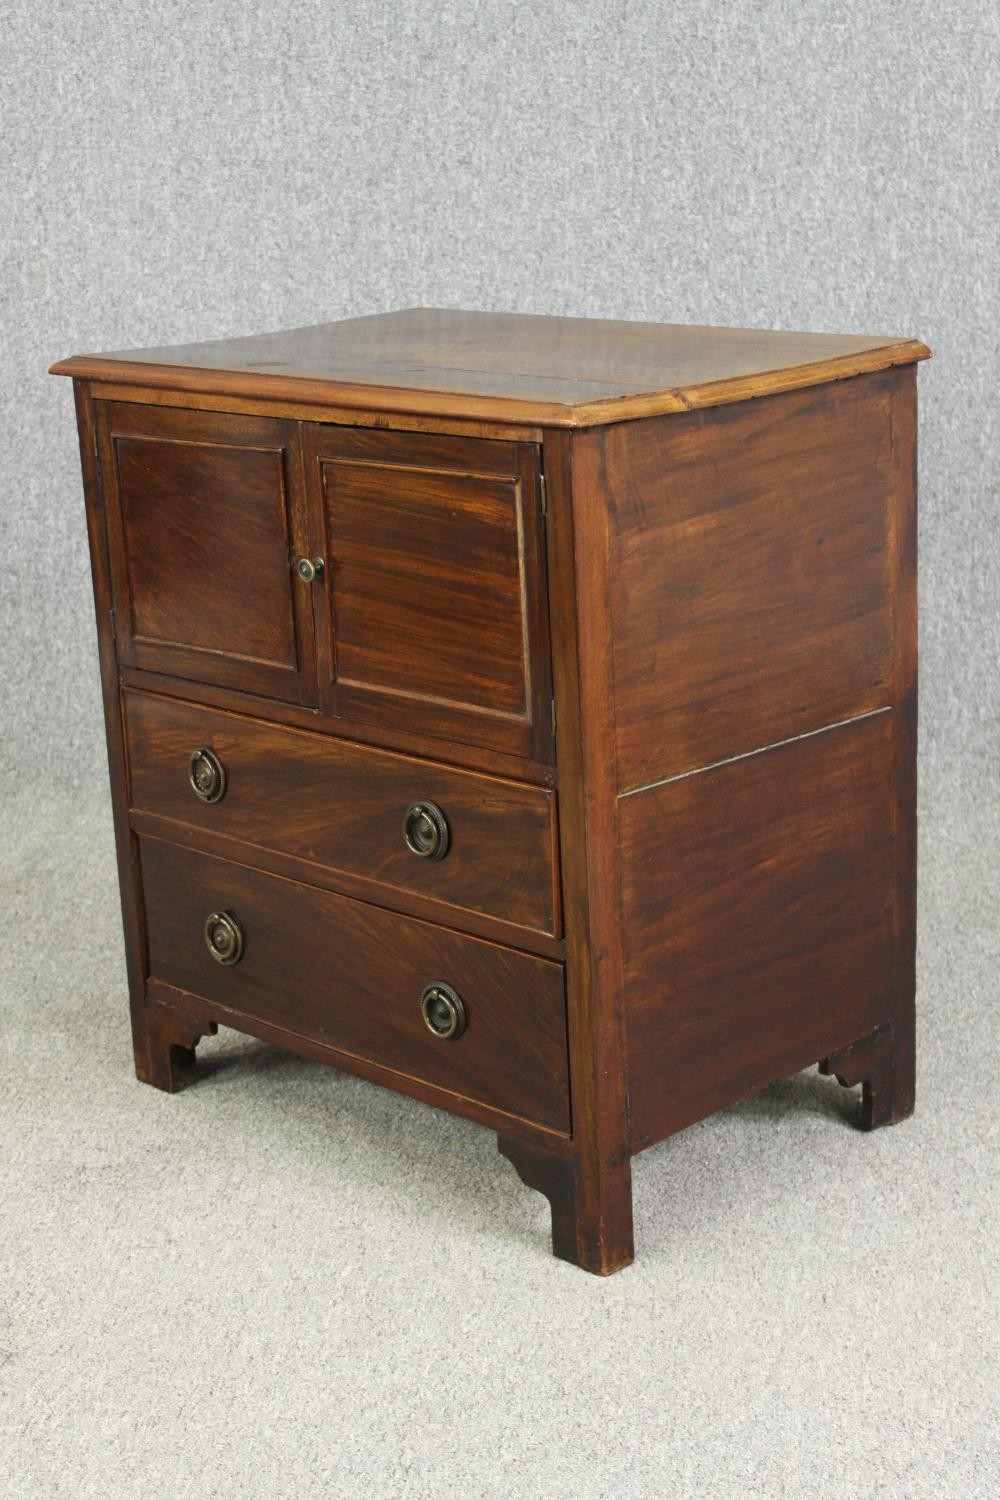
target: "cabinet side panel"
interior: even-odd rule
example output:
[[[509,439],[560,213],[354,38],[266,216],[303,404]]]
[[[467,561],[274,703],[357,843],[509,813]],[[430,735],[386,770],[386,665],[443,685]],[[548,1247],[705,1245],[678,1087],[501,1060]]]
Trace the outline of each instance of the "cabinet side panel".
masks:
[[[899,1118],[913,1110],[915,1073],[917,872],[917,732],[918,710],[917,593],[917,411],[916,366],[898,371],[893,406],[893,467],[891,505],[891,529],[894,583],[893,701],[894,705],[894,810],[895,860],[893,1018],[897,1051],[895,1108]]]
[[[631,790],[871,711],[891,701],[891,537],[887,505],[893,462],[891,400],[895,371],[712,410],[610,428],[606,446],[606,478],[614,525],[616,726],[620,791]]]
[[[883,712],[623,798],[620,804],[633,1147],[638,1149],[867,1035],[889,1016],[892,972],[893,821],[892,812],[892,712]]]
[[[915,777],[915,371],[901,369],[722,410],[640,423],[609,432],[605,450],[605,490],[611,515],[619,830],[632,1141],[636,1149],[888,1026],[893,1029],[893,1117],[907,1113],[912,1095]]]

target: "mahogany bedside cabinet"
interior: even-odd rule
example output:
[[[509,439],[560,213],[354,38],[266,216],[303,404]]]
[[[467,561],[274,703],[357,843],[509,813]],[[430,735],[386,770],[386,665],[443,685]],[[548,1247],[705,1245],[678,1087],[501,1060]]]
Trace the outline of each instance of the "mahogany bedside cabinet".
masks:
[[[550,1199],[554,1253],[595,1273],[612,1273],[633,1258],[631,1155],[810,1064],[862,1088],[862,1125],[888,1125],[912,1111],[914,1080],[915,766],[915,365],[930,352],[916,341],[414,309],[259,337],[68,359],[52,369],[74,378],[94,580],[137,1076],[173,1092],[201,1037],[227,1025],[486,1125],[524,1181]]]

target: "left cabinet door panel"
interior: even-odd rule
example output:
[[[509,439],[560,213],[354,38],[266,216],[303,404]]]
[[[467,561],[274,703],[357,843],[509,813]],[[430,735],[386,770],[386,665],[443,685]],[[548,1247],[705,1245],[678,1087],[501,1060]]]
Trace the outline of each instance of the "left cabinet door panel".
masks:
[[[301,483],[301,461],[296,424],[275,419],[98,401],[98,439],[106,509],[119,658],[124,665],[306,705],[317,701],[311,590],[295,576],[295,556],[309,552]]]

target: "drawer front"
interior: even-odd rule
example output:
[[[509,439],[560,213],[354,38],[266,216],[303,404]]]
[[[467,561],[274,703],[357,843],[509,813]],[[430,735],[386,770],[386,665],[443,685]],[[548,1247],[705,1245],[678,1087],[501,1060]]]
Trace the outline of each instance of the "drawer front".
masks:
[[[439,739],[479,745],[541,760],[551,760],[551,695],[541,495],[536,445],[302,424],[313,516],[327,566],[315,589],[321,696],[326,710],[351,722],[405,728]]]
[[[309,595],[293,577],[293,562],[304,545],[305,526],[296,424],[276,419],[99,401],[98,423],[119,659],[124,665],[291,702],[315,702],[314,620]]]
[[[325,1043],[337,1049],[554,1130],[569,1131],[567,1042],[563,966],[346,898],[156,840],[140,839],[151,977],[231,1010]],[[464,1009],[464,1031],[449,1039],[435,1034],[425,1021],[421,998],[432,985],[458,996]],[[230,955],[243,947],[236,962],[222,963],[210,953],[204,926],[213,912],[228,915]],[[433,993],[426,1002],[438,1019],[447,1009]],[[225,926],[215,934],[217,950],[226,953]]]
[[[559,934],[554,794],[543,789],[473,773],[166,698],[131,691],[125,698],[132,810],[153,814],[379,883],[371,898],[389,901],[392,889],[441,903],[443,920],[460,920],[459,912],[472,911],[551,935]],[[220,799],[205,801],[194,791],[190,776],[191,756],[208,749],[225,779]],[[204,792],[217,794],[210,763]],[[427,854],[414,853],[406,842],[407,831],[412,841]],[[435,832],[435,808],[445,821]]]

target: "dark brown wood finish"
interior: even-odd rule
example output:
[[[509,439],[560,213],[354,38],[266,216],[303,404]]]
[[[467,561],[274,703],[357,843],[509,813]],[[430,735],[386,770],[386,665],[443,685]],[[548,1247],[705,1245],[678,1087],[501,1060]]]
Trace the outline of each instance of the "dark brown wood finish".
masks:
[[[886,711],[625,797],[621,802],[623,897],[633,1147],[641,1148],[865,1035],[887,1017],[892,975],[892,721]]]
[[[569,1132],[566,1026],[562,966],[355,901],[145,837],[140,842],[152,978],[202,999],[212,1018],[247,1016],[321,1042],[340,1052],[351,1054],[557,1131]],[[468,1019],[465,1033],[452,1041],[435,1037],[423,1021],[420,1002],[424,986],[438,982],[452,986],[464,1001]],[[214,911],[230,912],[243,930],[246,948],[239,962],[223,966],[210,955],[204,936],[205,919]]]
[[[300,329],[177,347],[75,357],[53,366],[53,373],[186,391],[317,402],[384,412],[569,427],[590,426],[748,399],[925,359],[930,352],[916,340],[730,328],[715,328],[428,308],[413,308]]]
[[[608,515],[600,493],[603,434],[549,435],[544,452],[549,497],[548,538],[553,597],[552,634],[557,713],[563,889],[566,914],[567,987],[575,1153],[572,1172],[540,1165],[536,1150],[525,1156],[506,1141],[499,1144],[527,1183],[549,1193],[553,1213],[553,1252],[599,1274],[609,1274],[630,1262],[634,1254],[619,909],[615,751],[610,710],[613,703]]]
[[[341,407],[323,402],[290,399],[288,394],[267,399],[210,392],[147,387],[102,380],[91,385],[94,402],[118,401],[184,409],[228,412],[252,416],[274,416],[321,423],[386,431],[429,433],[437,437],[447,436],[535,443],[542,441],[543,429],[529,423],[450,418],[435,414],[393,412],[389,422],[383,412],[355,406]]]
[[[890,1093],[885,1117],[874,1123],[895,1123],[912,1113],[915,1100],[916,1040],[917,800],[917,725],[918,703],[917,660],[917,407],[916,370],[912,367],[897,372],[893,405],[893,462],[890,493],[890,553],[894,625],[893,664],[893,786],[894,868],[893,919],[894,951]]]
[[[888,494],[892,464],[892,374],[862,378],[726,408],[616,427],[608,432],[605,474],[614,517],[616,726],[622,792],[881,707],[891,701],[892,643]]]
[[[514,1113],[490,1105],[355,1054],[345,1052],[316,1037],[294,1032],[285,1024],[275,1024],[241,1012],[232,1012],[216,1001],[209,1007],[203,999],[151,977],[147,983],[146,1009],[150,1034],[155,1038],[160,1034],[180,1048],[170,1061],[174,1086],[165,1089],[174,1093],[197,1079],[197,1071],[190,1066],[198,1037],[210,1034],[210,1025],[224,1025],[303,1058],[324,1064],[469,1120],[510,1139],[537,1145],[559,1157],[572,1151],[572,1140],[561,1130],[551,1130]],[[161,1008],[169,1013],[161,1018],[152,1013]]]
[[[192,1062],[197,1041],[222,1023],[485,1124],[526,1183],[550,1199],[555,1254],[602,1274],[632,1258],[631,1154],[811,1062],[862,1092],[863,1127],[899,1121],[913,1108],[916,809],[915,363],[929,352],[914,341],[414,310],[288,334],[63,362],[76,384],[138,1077],[172,1092]],[[453,845],[443,862],[420,862],[402,846],[403,809],[423,797],[445,810]],[[432,1036],[420,1013],[421,989],[432,981],[453,985],[468,1006],[468,1030],[454,1042]],[[205,805],[187,784],[188,756],[206,746],[228,770],[226,796]],[[229,911],[244,934],[240,962],[222,966],[209,955],[203,928],[209,911]],[[314,583],[292,576],[298,556],[325,560]]]
[[[145,1006],[145,978],[148,967],[144,909],[136,839],[131,831],[128,816],[128,776],[126,744],[122,720],[116,649],[111,565],[108,551],[95,410],[89,389],[84,382],[73,381],[92,576],[110,784],[129,997],[134,1063],[139,1078],[148,1078],[153,1070],[151,1041]]]
[[[305,543],[296,425],[269,419],[103,403],[97,408],[119,653],[122,664],[297,702],[315,702],[312,605],[294,581],[294,563]]]
[[[510,1161],[524,1184],[548,1198],[552,1219],[552,1248],[555,1257],[575,1263],[579,1260],[579,1220],[578,1189],[580,1180],[575,1153],[556,1149],[554,1142],[540,1145],[537,1141],[513,1138],[500,1132],[497,1139],[499,1153]]]
[[[124,687],[247,714],[259,719],[422,758],[432,749],[434,758],[444,764],[553,788],[557,782],[553,762],[537,762],[482,746],[437,740],[430,744],[427,736],[400,724],[373,725],[329,716],[316,708],[283,703],[253,694],[243,693],[123,666],[120,675]]]
[[[142,1061],[137,1060],[137,1075],[141,1080],[169,1093],[177,1092],[194,1070],[196,1059],[195,1050],[199,1041],[218,1032],[218,1023],[208,1016],[204,1004],[186,996],[180,1004],[163,1004],[148,996],[143,1008],[147,1044]]]
[[[912,1111],[912,1047],[901,1045],[894,1025],[884,1024],[860,1040],[821,1060],[818,1071],[825,1076],[836,1076],[841,1085],[847,1087],[862,1085],[861,1129],[871,1130],[883,1125],[895,1123]]]
[[[132,813],[154,817],[186,827],[160,830],[184,843],[198,830],[247,845],[236,857],[257,863],[262,848],[297,857],[299,878],[310,880],[307,866],[322,865],[358,879],[350,891],[391,907],[410,894],[423,899],[425,912],[457,925],[469,911],[492,916],[507,923],[557,936],[559,923],[554,793],[537,788],[444,767],[434,761],[406,757],[161,697],[131,692],[125,695]],[[436,803],[448,822],[448,851],[439,861],[418,857],[406,846],[402,824],[408,806],[424,799]],[[218,757],[227,778],[222,800],[206,803],[195,794],[189,779],[189,757],[204,746]]]
[[[244,841],[212,830],[170,820],[153,813],[133,810],[130,822],[135,833],[167,841],[235,863],[251,863],[255,869],[364,901],[376,899],[388,909],[435,923],[451,924],[474,936],[560,962],[566,957],[563,939],[466,908],[451,907],[402,888],[389,888],[335,867],[318,864],[264,845],[249,845]]]
[[[896,1118],[912,1107],[913,964],[915,611],[913,371],[893,371],[723,410],[610,429],[604,473],[614,533],[616,710],[633,1145],[636,1149],[865,1035],[897,1013]],[[829,756],[844,755],[829,797]]]
[[[321,617],[318,627],[323,704],[331,714],[359,723],[418,725],[426,737],[472,743],[541,760],[551,759],[551,700],[545,581],[536,447],[525,445],[308,425],[303,427],[307,472],[313,491],[313,534],[327,569],[314,588]]]

